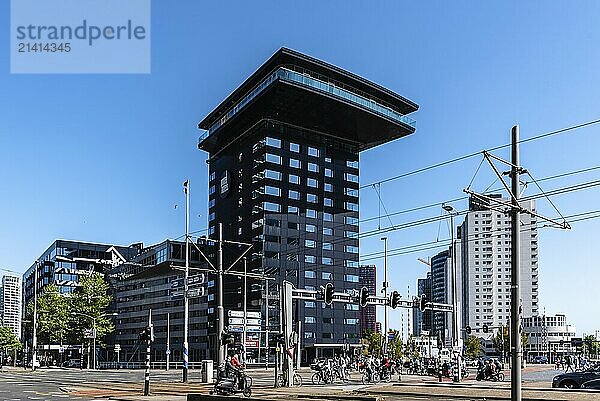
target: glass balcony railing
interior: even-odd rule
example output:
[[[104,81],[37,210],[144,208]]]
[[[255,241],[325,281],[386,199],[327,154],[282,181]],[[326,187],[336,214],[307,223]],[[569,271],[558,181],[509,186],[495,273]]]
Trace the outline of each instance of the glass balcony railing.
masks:
[[[307,73],[302,73],[282,67],[276,70],[266,78],[209,128],[204,134],[200,136],[199,141],[203,140],[217,130],[227,121],[241,110],[275,81],[279,80],[291,82],[308,87],[344,100],[388,118],[405,124],[411,127],[416,127],[416,120],[406,116],[388,107],[348,89],[322,79],[318,79]]]

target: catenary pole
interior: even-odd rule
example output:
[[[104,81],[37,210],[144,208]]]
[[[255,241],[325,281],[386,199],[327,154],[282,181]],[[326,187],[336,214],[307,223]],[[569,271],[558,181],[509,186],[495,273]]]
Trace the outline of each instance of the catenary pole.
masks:
[[[146,339],[146,361],[145,365],[144,386],[144,396],[149,396],[150,374],[150,358],[151,352],[152,332],[152,322],[151,315],[152,311],[150,308],[149,313],[148,328],[150,332],[147,332],[148,336]]]
[[[511,169],[512,189],[512,205],[513,205],[511,218],[511,264],[512,268],[511,281],[511,355],[512,362],[511,377],[511,401],[522,401],[521,372],[522,350],[520,334],[521,321],[520,267],[520,212],[519,197],[520,193],[519,138],[519,126],[515,125],[512,129],[512,165]]]
[[[37,297],[38,275],[38,269],[39,261],[36,261],[34,265],[34,303],[33,326],[33,335],[32,346],[33,350],[32,359],[32,370],[35,370],[37,365]]]
[[[247,354],[246,350],[247,342],[247,260],[246,257],[243,258],[244,272],[243,288],[244,286],[243,311],[244,318],[243,325],[242,348],[243,352],[242,357],[244,363],[247,363]]]
[[[170,367],[170,316],[170,312],[168,312],[167,315],[167,324],[166,345],[166,371],[168,371]]]
[[[387,237],[382,237],[381,240],[384,241],[384,277],[383,286],[382,290],[386,299],[388,298],[387,287],[388,289],[387,274]],[[383,353],[387,355],[388,347],[388,307],[386,302],[384,309],[384,349]]]
[[[223,240],[222,223],[218,223],[218,240],[217,263],[217,335],[216,342],[218,351],[217,354],[217,367],[224,363],[225,358],[224,351],[224,344],[222,344],[221,338],[224,331],[224,317],[223,294],[223,255],[222,244]]]
[[[189,180],[184,181],[184,190],[186,201],[185,232],[185,264],[184,287],[184,327],[183,350],[183,381],[184,383],[188,382],[189,347],[188,339],[189,333],[189,307],[188,290],[189,268]]]

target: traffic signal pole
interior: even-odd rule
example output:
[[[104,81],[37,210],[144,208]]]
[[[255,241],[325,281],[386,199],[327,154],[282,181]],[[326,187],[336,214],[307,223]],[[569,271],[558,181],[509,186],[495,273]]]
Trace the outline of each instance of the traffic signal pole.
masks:
[[[183,349],[183,373],[182,381],[186,384],[188,381],[188,377],[189,351],[188,347],[189,345],[188,341],[189,331],[189,304],[188,291],[189,269],[189,208],[189,180],[184,181],[184,189],[186,205],[185,228],[185,263],[184,286],[184,326]]]
[[[221,340],[221,337],[224,332],[224,316],[223,293],[223,253],[222,244],[223,236],[222,223],[218,223],[218,240],[217,263],[217,329],[217,339],[218,345],[217,362],[217,366],[220,366],[225,361],[225,347]]]
[[[147,344],[146,353],[146,361],[144,381],[144,396],[149,396],[150,374],[150,366],[151,346],[153,331],[152,327],[151,312],[150,308],[149,313],[148,327],[146,331],[146,346]]]
[[[521,310],[520,271],[521,267],[520,260],[520,207],[519,203],[520,189],[520,172],[521,168],[519,164],[519,126],[515,125],[512,129],[512,144],[511,175],[512,203],[513,207],[511,213],[511,265],[512,269],[511,276],[511,328],[510,332],[511,340],[511,357],[512,361],[511,378],[511,401],[521,401],[522,397],[521,370],[522,355],[521,332]]]

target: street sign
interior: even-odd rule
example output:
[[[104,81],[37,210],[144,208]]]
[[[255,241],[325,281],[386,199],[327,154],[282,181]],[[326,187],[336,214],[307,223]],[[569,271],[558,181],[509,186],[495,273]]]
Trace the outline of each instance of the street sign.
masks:
[[[84,338],[91,339],[97,338],[96,337],[96,333],[94,329],[88,329],[84,330]]]
[[[205,278],[204,274],[201,273],[196,275],[188,277],[188,285],[190,286],[203,284],[205,279]]]
[[[247,317],[249,318],[253,318],[260,319],[262,316],[261,312],[252,312],[248,311],[246,314]]]
[[[227,331],[230,332],[243,332],[243,327],[241,326],[229,326]]]
[[[173,279],[171,282],[171,289],[182,288],[184,287],[184,279],[182,278],[178,279]]]
[[[166,351],[166,355],[170,355],[171,353],[170,349],[167,349]]]
[[[228,310],[228,316],[231,317],[238,317],[243,318],[244,316],[244,315],[243,311]]]
[[[259,341],[255,340],[246,340],[246,347],[252,347],[256,348],[259,347]]]
[[[248,318],[247,320],[246,318],[246,324],[249,326],[260,326],[261,324],[261,320],[259,319],[252,319]]]
[[[192,298],[204,296],[204,287],[198,287],[196,288],[192,288],[188,289],[188,297]]]
[[[62,353],[60,354],[64,353],[64,348],[65,347],[61,346],[59,348],[59,353]]]
[[[180,300],[184,298],[184,295],[183,288],[179,288],[176,290],[170,290],[170,299],[173,300]]]
[[[229,324],[238,325],[242,325],[244,324],[244,320],[245,319],[241,318],[230,317],[229,320]]]

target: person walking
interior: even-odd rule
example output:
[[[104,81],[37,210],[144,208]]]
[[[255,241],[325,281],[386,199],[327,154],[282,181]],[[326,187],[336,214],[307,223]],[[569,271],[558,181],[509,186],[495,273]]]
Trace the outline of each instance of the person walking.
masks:
[[[570,368],[571,372],[575,372],[574,371],[572,364],[573,362],[572,357],[571,355],[567,355],[565,358],[566,367],[565,372],[566,374],[569,370]]]

